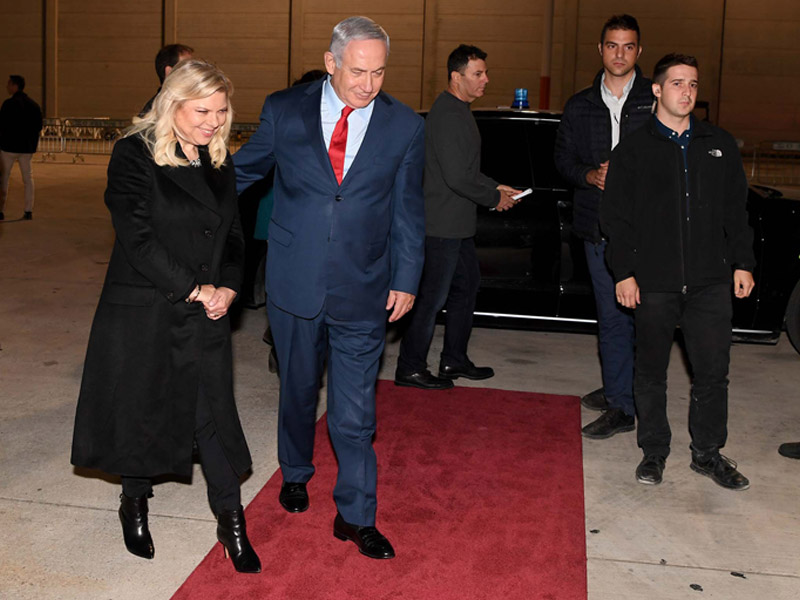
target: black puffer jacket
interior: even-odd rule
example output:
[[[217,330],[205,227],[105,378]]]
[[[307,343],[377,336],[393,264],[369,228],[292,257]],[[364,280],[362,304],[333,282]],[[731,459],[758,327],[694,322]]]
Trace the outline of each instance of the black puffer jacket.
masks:
[[[609,159],[611,152],[611,133],[610,112],[602,99],[600,86],[603,73],[602,69],[595,78],[592,86],[575,94],[566,104],[556,139],[554,158],[557,169],[566,180],[574,186],[574,214],[573,231],[583,239],[598,243],[601,239],[598,223],[598,211],[603,192],[599,188],[586,184],[587,173]],[[636,77],[632,88],[622,110],[620,128],[620,141],[646,123],[652,111],[653,101],[651,80],[643,77],[639,66],[635,67]]]
[[[686,288],[731,282],[733,268],[754,271],[753,235],[746,210],[747,183],[738,146],[730,134],[706,122],[693,119],[693,131],[688,148],[689,201],[687,206],[683,157],[681,147],[658,132],[654,116],[647,125],[635,132],[617,146],[612,155],[600,212],[601,227],[609,240],[606,259],[617,282],[634,275],[641,290],[649,292],[676,292]]]

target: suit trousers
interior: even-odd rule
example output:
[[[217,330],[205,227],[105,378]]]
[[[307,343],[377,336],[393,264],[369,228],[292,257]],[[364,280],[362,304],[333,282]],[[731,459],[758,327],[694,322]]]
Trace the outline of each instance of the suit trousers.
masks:
[[[34,184],[32,176],[32,167],[31,165],[33,154],[25,153],[17,153],[0,151],[0,161],[2,168],[2,173],[0,176],[0,212],[3,212],[8,192],[11,173],[14,162],[18,162],[24,185],[24,212],[32,212],[34,201]]]
[[[474,238],[454,239],[427,236],[425,244],[425,262],[418,293],[410,322],[401,343],[397,369],[398,374],[406,375],[427,369],[427,357],[434,333],[436,316],[442,308],[446,308],[444,342],[440,360],[441,364],[449,366],[463,366],[469,363],[467,348],[472,329],[474,308],[480,281],[480,270],[475,248]]]
[[[603,386],[609,407],[621,410],[631,417],[635,415],[633,389],[635,336],[634,329],[634,318],[630,311],[616,303],[615,284],[605,262],[606,241],[596,243],[584,241],[588,269],[591,277],[596,306],[598,323],[598,342],[601,364]]]
[[[372,442],[376,427],[375,390],[380,358],[384,348],[386,325],[384,320],[342,321],[328,314],[325,305],[317,316],[311,319],[300,318],[277,307],[268,299],[268,313],[280,367],[280,393],[278,423],[278,456],[284,482],[306,483],[314,475],[313,454],[317,405],[321,378],[327,360],[327,419],[328,431],[339,465],[337,480],[333,494],[338,510],[347,523],[362,526],[374,526],[377,503],[377,461]]]
[[[732,312],[730,283],[688,289],[685,294],[678,292],[641,292],[641,304],[634,310],[636,327],[636,351],[634,389],[638,421],[637,432],[638,444],[646,455],[654,454],[666,457],[670,452],[671,433],[667,415],[667,372],[675,328],[679,326],[683,336],[692,374],[689,425],[692,453],[702,455],[713,454],[725,445],[727,434],[727,398]]]
[[[197,403],[195,439],[203,472],[207,483],[207,492],[209,503],[215,514],[225,511],[238,510],[241,506],[240,483],[239,478],[225,455],[223,447],[218,437],[209,405],[200,384]],[[129,497],[139,497],[152,494],[152,478],[122,476],[123,493]]]

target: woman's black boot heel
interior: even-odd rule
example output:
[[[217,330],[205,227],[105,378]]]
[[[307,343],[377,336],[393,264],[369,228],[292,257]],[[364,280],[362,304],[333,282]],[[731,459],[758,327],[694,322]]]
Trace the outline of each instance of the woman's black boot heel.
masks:
[[[120,498],[121,502],[119,510],[119,516],[122,526],[125,545],[128,551],[137,556],[152,560],[154,556],[154,547],[148,524],[148,504],[146,495],[135,498],[131,498],[121,493]]]
[[[261,563],[246,534],[246,527],[243,508],[237,510],[225,511],[218,514],[217,538],[223,546],[226,557],[230,556],[236,571],[244,573],[261,573]]]

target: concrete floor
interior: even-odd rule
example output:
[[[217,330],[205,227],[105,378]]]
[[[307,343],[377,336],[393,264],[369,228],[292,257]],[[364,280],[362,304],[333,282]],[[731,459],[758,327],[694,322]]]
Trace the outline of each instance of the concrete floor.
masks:
[[[12,600],[168,598],[215,543],[214,520],[206,503],[204,482],[197,468],[193,486],[175,482],[160,485],[151,504],[151,525],[157,550],[152,562],[136,558],[124,551],[116,513],[119,490],[116,484],[75,470],[68,464],[72,422],[89,328],[109,255],[113,232],[101,197],[105,184],[105,159],[99,158],[80,165],[35,162],[36,202],[33,221],[14,221],[22,212],[20,178],[15,171],[0,239],[0,529],[4,532],[0,552],[0,597]],[[785,336],[776,346],[736,345],[732,352],[729,441],[724,453],[737,460],[753,487],[736,494],[690,471],[687,427],[688,377],[676,345],[670,373],[670,414],[675,439],[662,486],[637,485],[633,474],[640,457],[632,432],[603,441],[584,441],[584,461],[589,599],[666,600],[692,598],[787,600],[800,598],[800,463],[777,455],[779,442],[800,440],[800,362]],[[579,395],[599,386],[600,376],[593,336],[476,329],[470,349],[476,363],[493,365],[498,375],[488,384],[496,388]],[[237,402],[254,459],[254,473],[243,485],[244,501],[248,503],[275,470],[277,379],[266,370],[266,348],[260,340],[264,319],[262,312],[246,311],[234,339]],[[390,341],[380,377],[392,378],[398,344]],[[265,564],[264,583],[268,588],[271,569]],[[597,415],[584,409],[584,424]],[[437,338],[431,356],[438,354],[441,342]],[[400,523],[383,526],[388,535]]]

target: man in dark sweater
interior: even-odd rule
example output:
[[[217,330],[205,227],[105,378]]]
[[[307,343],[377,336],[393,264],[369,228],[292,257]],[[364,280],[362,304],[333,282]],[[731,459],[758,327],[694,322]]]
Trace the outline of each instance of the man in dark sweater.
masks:
[[[583,240],[597,308],[598,342],[604,387],[583,397],[582,402],[587,408],[604,411],[601,416],[584,427],[582,433],[586,438],[601,439],[634,429],[635,415],[633,392],[634,328],[632,315],[616,303],[613,281],[604,260],[606,243],[598,228],[598,209],[603,193],[610,152],[619,141],[644,124],[650,116],[653,103],[651,84],[635,64],[642,51],[637,20],[629,15],[614,15],[605,23],[598,47],[604,67],[597,75],[592,86],[574,95],[566,104],[555,145],[555,164],[559,171],[574,187],[574,214],[573,231]]]
[[[505,211],[516,203],[512,196],[520,191],[497,183],[480,172],[481,137],[469,106],[472,102],[483,95],[488,81],[485,52],[474,46],[460,45],[448,57],[448,88],[435,101],[426,119],[424,185],[426,220],[425,264],[412,317],[402,342],[394,384],[428,389],[453,388],[453,379],[460,377],[478,380],[494,376],[491,367],[477,367],[468,359],[467,348],[472,326],[474,305],[480,281],[480,272],[474,244],[478,205]],[[427,356],[434,332],[436,313],[446,306],[444,345],[437,378],[427,368]]]
[[[727,399],[732,310],[731,283],[737,299],[749,296],[754,286],[753,234],[746,213],[747,183],[737,142],[726,132],[692,116],[697,95],[698,69],[695,57],[669,53],[654,67],[653,90],[658,102],[655,117],[619,144],[612,154],[600,216],[602,231],[608,235],[607,260],[614,276],[617,301],[635,312],[636,356],[634,389],[638,420],[637,442],[645,455],[635,471],[639,483],[660,484],[671,441],[666,405],[667,372],[675,327],[681,328],[691,368],[692,382],[689,418],[692,460],[690,468],[728,489],[745,490],[750,482],[737,470],[735,463],[719,453],[727,438]]]
[[[18,162],[24,185],[24,208],[23,219],[31,220],[34,201],[34,186],[31,163],[33,155],[37,150],[39,138],[43,125],[42,111],[37,103],[24,93],[25,79],[19,75],[11,75],[7,85],[8,93],[12,96],[0,106],[0,165],[2,172],[0,179],[0,220],[4,220],[4,208],[8,191],[11,172],[14,162]]]

